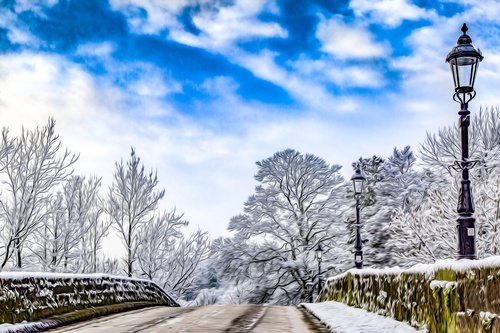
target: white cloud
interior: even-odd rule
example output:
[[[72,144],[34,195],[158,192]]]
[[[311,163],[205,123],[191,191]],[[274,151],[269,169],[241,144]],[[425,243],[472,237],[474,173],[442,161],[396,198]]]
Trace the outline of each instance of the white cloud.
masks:
[[[182,88],[181,84],[171,79],[165,78],[165,74],[159,69],[155,67],[144,64],[134,64],[134,68],[138,71],[137,78],[127,81],[128,90],[142,97],[151,98],[149,97],[156,98],[163,97],[169,94],[182,92]]]
[[[376,42],[374,37],[369,30],[361,26],[344,24],[337,16],[329,21],[324,20],[320,22],[317,29],[316,36],[322,43],[321,50],[334,56],[339,59],[364,59],[379,58],[387,56],[391,50],[387,45]]]
[[[299,73],[308,77],[314,77],[320,81],[326,83],[331,83],[343,87],[354,87],[375,88],[379,88],[385,85],[385,79],[382,73],[371,67],[364,65],[359,65],[341,64],[331,59],[327,59],[313,60],[302,57],[302,58],[292,63],[292,67]]]
[[[303,76],[299,73],[289,72],[284,68],[277,65],[274,59],[276,54],[266,50],[256,54],[249,54],[241,52],[237,54],[233,54],[231,58],[232,61],[249,70],[257,77],[270,82],[284,89],[298,101],[302,104],[304,108],[328,113],[335,112],[351,112],[355,110],[358,104],[354,99],[348,97],[341,98],[342,102],[328,91],[324,85],[319,82],[315,81],[315,77]]]
[[[496,0],[485,0],[481,1],[471,0],[456,0],[455,2],[467,6],[467,9],[459,15],[464,18],[464,22],[477,22],[479,28],[487,23],[494,23],[498,22],[498,18],[500,15],[500,3]]]
[[[156,34],[164,30],[169,30],[169,38],[177,42],[191,46],[203,48],[216,52],[220,52],[232,46],[236,41],[249,40],[254,38],[287,37],[287,32],[276,23],[259,21],[258,16],[265,11],[276,13],[277,9],[274,1],[266,0],[237,0],[231,5],[220,5],[208,0],[197,1],[193,0],[177,0],[173,1],[151,0],[147,1],[137,0],[111,0],[111,4],[114,9],[123,11],[128,18],[129,25],[136,33]],[[201,33],[193,34],[184,30],[184,26],[178,19],[178,14],[186,8],[195,5],[199,7],[199,11],[192,11],[192,22]],[[140,10],[144,10],[147,14],[142,14]]]
[[[415,21],[423,19],[437,18],[437,14],[433,11],[418,7],[408,0],[351,0],[350,5],[357,17],[368,17],[371,23],[381,23],[391,27],[399,26],[403,20],[410,20]]]
[[[39,39],[29,31],[29,27],[18,20],[16,14],[8,10],[0,11],[0,26],[7,30],[7,37],[12,44],[28,45],[29,46],[37,47],[42,43]]]
[[[205,48],[213,51],[222,52],[233,46],[236,41],[249,40],[256,38],[269,38],[276,37],[283,38],[287,37],[287,32],[277,23],[260,22],[257,16],[266,10],[267,0],[237,0],[233,6],[221,7],[216,10],[207,10],[201,11],[193,16],[192,20],[195,25],[201,32],[199,35],[194,35],[181,29],[173,29],[170,33],[170,38],[178,42],[197,47]]]
[[[116,44],[109,42],[104,42],[100,43],[92,43],[80,44],[77,49],[76,54],[87,57],[108,58],[116,49]]]
[[[113,9],[122,11],[127,17],[129,25],[133,32],[147,34],[156,34],[165,29],[169,29],[173,27],[180,26],[176,16],[186,7],[195,3],[195,0],[170,0],[166,1],[162,0],[110,0],[110,4]]]
[[[32,11],[38,15],[44,17],[43,10],[43,8],[47,7],[51,7],[58,3],[58,0],[15,0],[14,10],[18,13],[26,11]]]

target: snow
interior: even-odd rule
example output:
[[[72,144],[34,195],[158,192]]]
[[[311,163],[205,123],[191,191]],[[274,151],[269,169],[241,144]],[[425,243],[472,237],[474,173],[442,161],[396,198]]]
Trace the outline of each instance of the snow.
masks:
[[[360,269],[351,269],[343,273],[330,278],[327,280],[331,281],[343,278],[349,273],[352,275],[391,275],[389,274],[397,275],[403,273],[426,274],[424,275],[433,276],[436,271],[447,269],[457,272],[465,272],[469,270],[490,267],[500,267],[500,256],[492,256],[490,257],[478,260],[458,259],[451,259],[439,260],[432,264],[418,264],[406,269],[395,267],[379,269],[370,268]]]
[[[0,279],[9,279],[18,280],[28,278],[36,278],[48,280],[73,279],[98,279],[98,280],[106,278],[116,280],[122,280],[139,281],[151,283],[151,281],[146,279],[128,277],[124,276],[120,276],[98,273],[89,274],[65,273],[36,272],[12,271],[10,272],[0,272]]]
[[[320,319],[320,321],[328,326],[332,332],[339,333],[379,333],[383,332],[400,333],[405,333],[426,332],[424,331],[419,331],[405,323],[394,320],[394,319],[382,316],[357,308],[351,307],[339,302],[328,301],[320,303],[306,303],[300,304]]]
[[[0,324],[0,333],[4,333],[25,332],[36,332],[43,331],[47,329],[58,327],[58,323],[47,320],[43,321],[45,322],[33,322],[29,323],[25,321],[21,323],[15,324]]]

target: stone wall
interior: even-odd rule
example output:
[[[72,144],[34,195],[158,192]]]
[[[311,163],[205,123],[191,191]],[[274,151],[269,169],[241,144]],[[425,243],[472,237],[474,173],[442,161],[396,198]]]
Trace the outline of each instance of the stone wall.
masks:
[[[131,302],[145,301],[167,306],[180,306],[157,285],[151,281],[98,274],[85,275],[77,274],[12,273],[0,273],[0,323],[18,323],[24,321],[32,321],[85,308]]]
[[[353,270],[329,279],[317,301],[336,301],[406,322],[419,329],[426,329],[430,332],[500,332],[500,257],[492,257],[481,260],[449,260],[439,261],[432,265],[418,265],[406,270],[395,268],[380,270],[371,269]]]

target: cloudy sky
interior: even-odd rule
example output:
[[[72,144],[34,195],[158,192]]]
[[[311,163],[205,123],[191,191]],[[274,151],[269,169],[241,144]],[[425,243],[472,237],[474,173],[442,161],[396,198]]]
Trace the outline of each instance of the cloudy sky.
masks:
[[[474,0],[112,0],[0,0],[0,125],[9,127],[14,134],[24,127],[43,126],[52,115],[63,144],[81,157],[75,170],[82,175],[97,174],[108,184],[111,179],[115,161],[128,158],[132,145],[148,169],[157,169],[161,187],[166,189],[165,208],[177,207],[195,227],[210,230],[213,236],[222,235],[231,216],[238,214],[255,185],[256,162],[287,148],[320,156],[330,164],[341,164],[346,178],[352,174],[351,163],[360,157],[389,156],[393,148],[411,145],[416,152],[426,133],[456,123],[458,107],[452,100],[452,78],[444,58],[459,38],[461,25],[467,21],[474,46],[481,48],[485,58],[480,67],[476,85],[477,97],[469,106],[474,115],[481,105],[497,105],[500,82],[500,1]]]

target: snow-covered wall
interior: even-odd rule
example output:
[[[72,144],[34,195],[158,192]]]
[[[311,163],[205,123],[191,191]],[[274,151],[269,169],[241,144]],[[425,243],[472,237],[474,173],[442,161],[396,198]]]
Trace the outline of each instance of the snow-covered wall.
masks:
[[[126,278],[101,274],[65,274],[31,273],[22,272],[18,273],[0,273],[0,323],[18,323],[24,321],[32,321],[80,309],[91,307],[138,301],[146,301],[168,306],[178,306],[178,304],[157,285],[153,282],[147,280]]]
[[[424,328],[431,332],[500,332],[500,256],[479,260],[443,260],[431,265],[417,265],[405,270],[399,268],[350,270],[342,274],[329,279],[317,301],[337,301],[406,322],[417,328]]]

